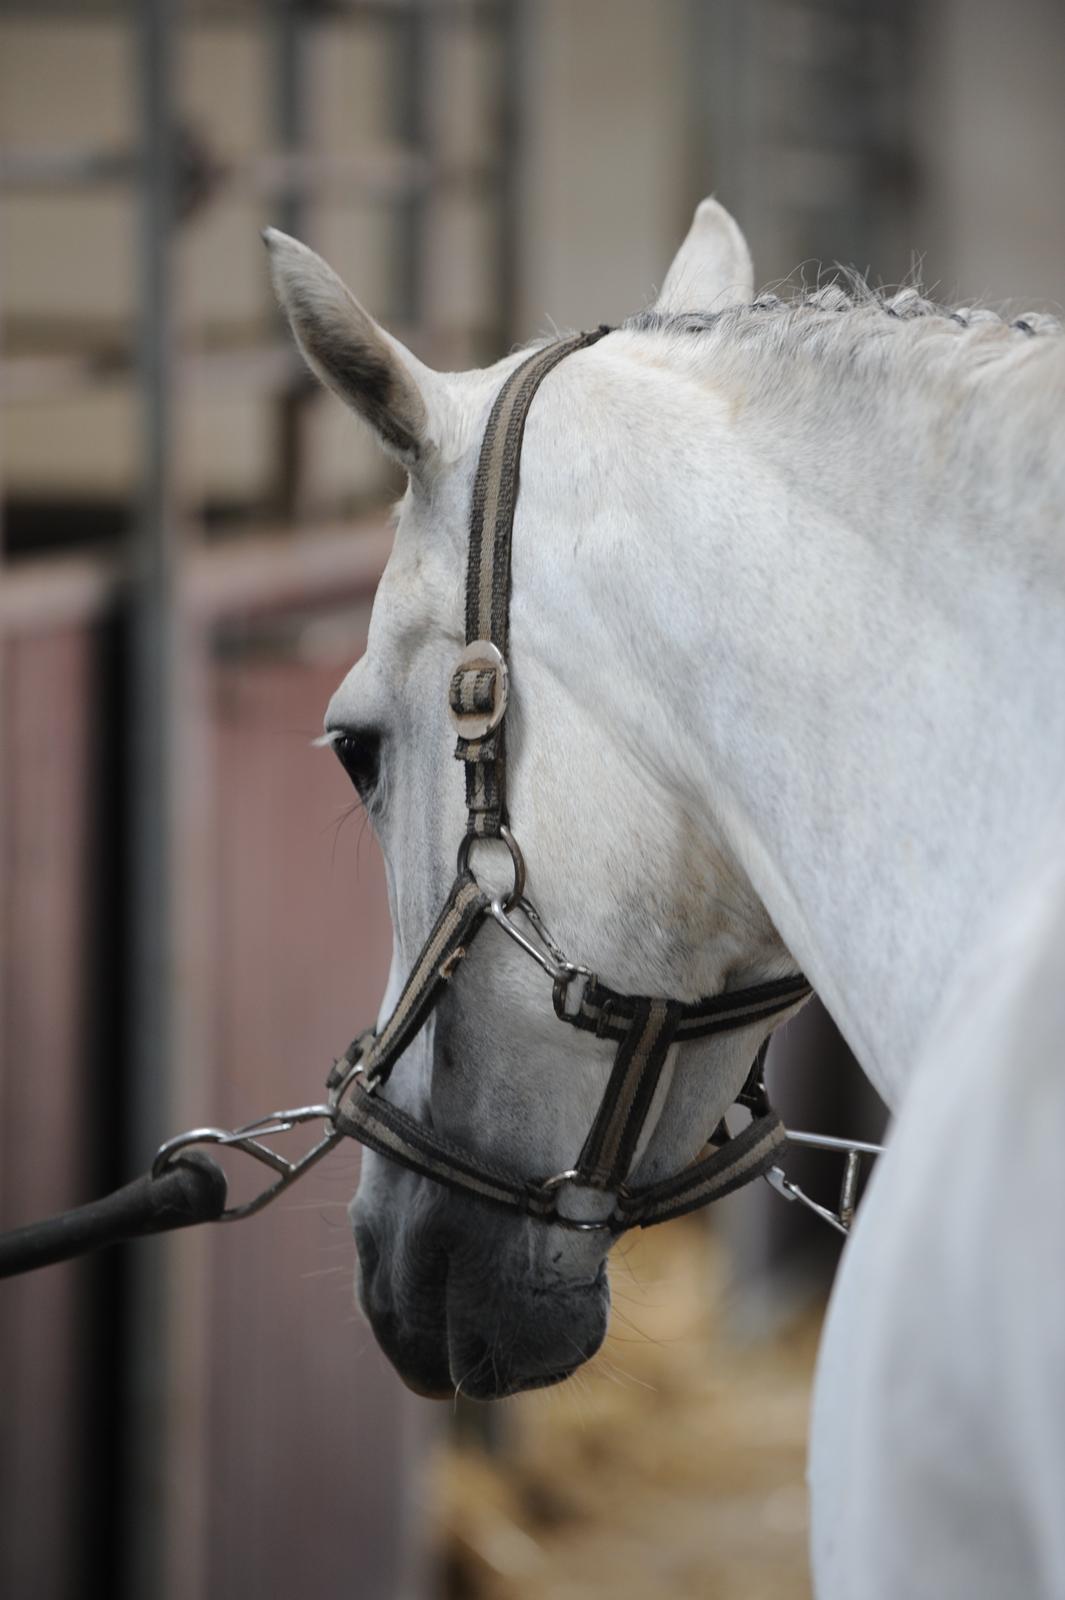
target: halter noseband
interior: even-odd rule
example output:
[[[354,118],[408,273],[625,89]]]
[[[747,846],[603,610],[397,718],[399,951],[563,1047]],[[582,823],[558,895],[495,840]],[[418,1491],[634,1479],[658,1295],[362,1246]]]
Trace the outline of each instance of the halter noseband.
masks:
[[[555,342],[531,355],[505,381],[488,418],[473,489],[466,589],[466,642],[449,683],[449,710],[458,733],[456,755],[466,766],[467,830],[459,849],[457,877],[390,1016],[379,1031],[359,1036],[335,1065],[328,1081],[335,1128],[401,1165],[486,1203],[569,1228],[618,1230],[661,1222],[714,1200],[772,1169],[787,1141],[782,1122],[769,1105],[762,1080],[763,1045],[737,1103],[752,1113],[749,1125],[732,1137],[721,1123],[702,1156],[671,1179],[633,1189],[626,1182],[670,1046],[751,1025],[793,1008],[812,992],[802,975],[724,993],[690,1004],[670,999],[622,994],[603,985],[589,969],[566,960],[525,895],[525,862],[507,821],[505,728],[511,549],[523,433],[528,412],[541,381],[569,354],[597,343],[608,327]],[[572,1168],[539,1181],[516,1180],[432,1131],[379,1095],[395,1065],[425,1023],[478,931],[491,919],[551,978],[554,1010],[560,1021],[617,1042],[614,1065],[595,1119]],[[480,839],[499,839],[510,851],[515,879],[506,900],[487,895],[469,864],[473,846]],[[558,1191],[567,1184],[616,1195],[614,1213],[605,1221],[577,1221],[558,1212]]]

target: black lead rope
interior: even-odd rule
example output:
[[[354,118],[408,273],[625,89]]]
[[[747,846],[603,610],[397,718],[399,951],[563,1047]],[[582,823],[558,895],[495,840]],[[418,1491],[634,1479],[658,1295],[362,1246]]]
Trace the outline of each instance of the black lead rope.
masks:
[[[158,1177],[148,1172],[105,1197],[53,1217],[0,1234],[0,1277],[12,1276],[72,1258],[112,1244],[217,1220],[225,1209],[228,1182],[221,1168],[205,1154],[193,1151],[176,1158]]]
[[[511,544],[525,422],[539,385],[564,358],[594,344],[611,330],[603,327],[543,346],[512,371],[494,401],[484,435],[471,503],[466,594],[466,646],[449,681],[448,704],[458,735],[456,755],[465,766],[468,816],[458,875],[391,1014],[379,1031],[358,1036],[327,1079],[328,1102],[273,1114],[236,1130],[198,1128],[168,1141],[157,1154],[151,1172],[104,1199],[0,1237],[0,1277],[28,1270],[112,1243],[208,1221],[236,1220],[261,1209],[348,1136],[391,1160],[477,1201],[562,1227],[614,1231],[654,1225],[703,1205],[764,1174],[787,1199],[800,1200],[845,1232],[852,1211],[861,1147],[802,1134],[794,1138],[848,1152],[848,1169],[838,1215],[818,1206],[787,1180],[777,1164],[789,1136],[767,1100],[762,1075],[764,1044],[738,1101],[750,1114],[750,1124],[731,1137],[723,1125],[694,1161],[673,1177],[634,1189],[627,1182],[668,1054],[693,1039],[751,1026],[793,1009],[812,992],[801,974],[691,1003],[611,991],[586,968],[567,962],[525,896],[525,863],[507,822],[504,714],[507,708]],[[524,1180],[502,1171],[390,1104],[381,1092],[397,1062],[422,1028],[475,937],[491,919],[552,977],[555,1015],[562,1021],[616,1043],[615,1059],[602,1100],[573,1168],[540,1180]],[[189,1149],[208,1143],[240,1149],[272,1172],[272,1181],[248,1202],[227,1205],[226,1178],[215,1162]],[[470,868],[471,847],[485,838],[502,842],[511,854],[515,881],[506,902],[490,899]],[[558,1212],[559,1193],[566,1187],[614,1194],[614,1210],[606,1220],[579,1220]],[[267,1140],[301,1124],[320,1121],[324,1131],[302,1158],[286,1159]],[[537,940],[536,944],[513,918],[522,911]]]

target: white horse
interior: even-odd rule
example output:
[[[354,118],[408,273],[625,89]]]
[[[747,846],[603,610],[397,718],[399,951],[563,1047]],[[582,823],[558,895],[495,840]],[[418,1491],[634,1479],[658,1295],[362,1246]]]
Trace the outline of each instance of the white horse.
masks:
[[[509,808],[529,864],[530,893],[562,945],[619,990],[693,998],[803,969],[898,1120],[837,1280],[820,1366],[812,1442],[815,1576],[824,1600],[1065,1596],[1065,1264],[1058,1152],[1064,1147],[1065,747],[1065,344],[1048,318],[937,311],[909,289],[889,299],[832,287],[788,305],[755,295],[749,253],[733,220],[705,201],[652,309],[564,363],[545,381],[528,419],[513,548]],[[332,699],[326,725],[362,796],[386,855],[395,938],[390,1006],[448,888],[465,811],[445,697],[461,641],[469,491],[488,409],[519,354],[484,372],[430,372],[363,312],[331,270],[305,247],[271,232],[274,279],[300,345],[317,374],[367,421],[410,473],[391,559],[378,593],[367,652]],[[490,1396],[562,1378],[598,1346],[608,1305],[603,1239],[488,1212],[368,1153],[354,1208],[362,1302],[387,1353],[414,1388]],[[495,928],[485,930],[387,1094],[510,1172],[538,1177],[570,1166],[603,1090],[611,1046],[557,1025],[540,974]],[[636,1176],[649,1182],[691,1161],[737,1091],[767,1025],[685,1046],[663,1075]],[[497,870],[482,846],[478,875]]]

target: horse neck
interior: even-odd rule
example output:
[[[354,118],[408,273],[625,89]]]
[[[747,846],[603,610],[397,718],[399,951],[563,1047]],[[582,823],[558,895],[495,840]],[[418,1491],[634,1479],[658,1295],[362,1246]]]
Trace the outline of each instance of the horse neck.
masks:
[[[1065,569],[1052,515],[1065,501],[1065,454],[1055,407],[1033,405],[1023,441],[1003,425],[1003,407],[990,386],[929,385],[917,402],[900,381],[877,397],[842,394],[827,363],[819,375],[804,368],[798,393],[758,405],[756,384],[693,406],[688,433],[675,427],[649,495],[644,484],[637,503],[655,507],[651,527],[610,547],[630,617],[621,650],[642,688],[656,683],[663,716],[651,733],[651,756],[691,796],[712,796],[713,821],[879,1090],[896,1103],[956,966],[993,918],[1065,783]],[[615,678],[613,716],[631,716],[623,673]],[[610,606],[599,569],[595,604]]]

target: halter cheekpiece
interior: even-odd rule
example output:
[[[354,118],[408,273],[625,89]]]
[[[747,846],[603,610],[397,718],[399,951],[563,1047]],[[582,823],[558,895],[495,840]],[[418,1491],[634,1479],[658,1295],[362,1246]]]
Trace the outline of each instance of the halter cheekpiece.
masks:
[[[569,1228],[618,1230],[661,1222],[714,1200],[772,1169],[787,1142],[783,1124],[768,1103],[762,1079],[764,1046],[737,1101],[752,1115],[748,1126],[732,1137],[722,1123],[711,1136],[704,1155],[671,1179],[633,1189],[626,1182],[670,1046],[759,1023],[796,1006],[812,992],[802,975],[720,994],[691,1004],[664,998],[621,994],[602,983],[587,967],[570,962],[556,945],[525,892],[525,860],[509,826],[506,799],[506,715],[509,691],[508,652],[511,549],[523,434],[529,410],[541,382],[568,355],[591,346],[611,330],[603,327],[550,344],[519,365],[502,386],[488,419],[472,493],[466,590],[465,645],[448,683],[448,708],[457,733],[456,755],[465,768],[467,829],[458,851],[458,874],[392,1013],[378,1032],[362,1034],[335,1065],[328,1081],[336,1128],[403,1166],[483,1202]],[[427,1019],[479,930],[492,920],[551,978],[554,1012],[560,1021],[617,1043],[616,1057],[598,1111],[573,1167],[538,1181],[521,1181],[489,1165],[391,1104],[380,1094],[397,1062]],[[475,844],[482,839],[501,840],[511,855],[514,881],[506,897],[493,898],[480,886],[471,864]],[[559,1191],[566,1185],[615,1194],[614,1212],[607,1220],[579,1221],[558,1212]]]

